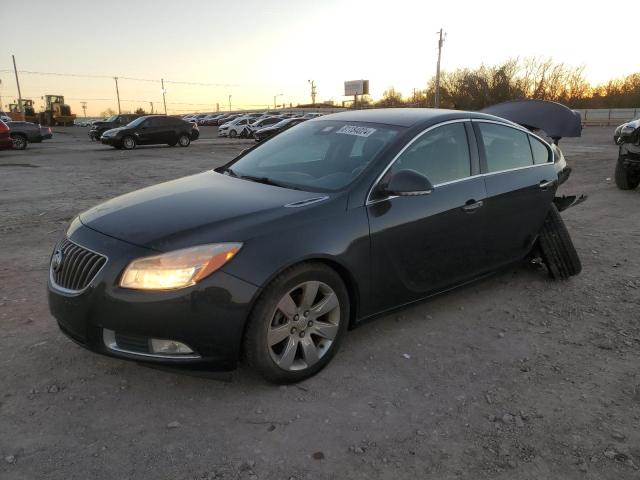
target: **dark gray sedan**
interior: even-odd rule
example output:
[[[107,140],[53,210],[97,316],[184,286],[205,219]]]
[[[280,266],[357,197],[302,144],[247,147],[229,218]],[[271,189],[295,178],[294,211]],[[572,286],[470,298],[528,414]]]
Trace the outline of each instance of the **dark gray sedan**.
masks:
[[[22,150],[26,149],[28,143],[38,143],[45,139],[40,126],[34,123],[22,121],[12,121],[7,123],[10,129],[10,135],[13,141],[14,146],[13,148],[17,150]]]

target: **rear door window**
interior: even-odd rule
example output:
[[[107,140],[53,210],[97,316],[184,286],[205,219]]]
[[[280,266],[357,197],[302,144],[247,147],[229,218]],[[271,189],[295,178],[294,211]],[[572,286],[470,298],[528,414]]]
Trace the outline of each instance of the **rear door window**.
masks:
[[[528,138],[529,136],[526,132],[510,127],[489,123],[480,122],[478,125],[480,130],[485,151],[487,164],[487,170],[489,173],[502,171],[529,166],[533,165],[533,157]]]

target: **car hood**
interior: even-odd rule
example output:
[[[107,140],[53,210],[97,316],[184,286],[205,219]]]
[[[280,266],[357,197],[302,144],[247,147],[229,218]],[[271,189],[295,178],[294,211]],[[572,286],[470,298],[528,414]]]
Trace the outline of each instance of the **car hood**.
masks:
[[[323,196],[317,193],[287,189],[236,178],[209,171],[146,188],[114,198],[81,214],[80,219],[85,226],[107,235],[139,246],[165,251],[199,244],[230,241],[244,241],[258,234],[267,233],[266,224],[285,215],[303,213],[304,208],[286,208],[285,205]]]

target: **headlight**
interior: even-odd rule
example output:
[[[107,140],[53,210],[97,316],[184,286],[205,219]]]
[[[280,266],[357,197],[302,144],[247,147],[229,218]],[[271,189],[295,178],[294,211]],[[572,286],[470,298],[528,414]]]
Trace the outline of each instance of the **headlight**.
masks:
[[[175,251],[155,256],[146,257],[134,260],[126,267],[119,285],[124,288],[144,290],[168,290],[184,288],[195,284],[220,268],[235,256],[242,246],[242,243],[219,243],[199,246]]]

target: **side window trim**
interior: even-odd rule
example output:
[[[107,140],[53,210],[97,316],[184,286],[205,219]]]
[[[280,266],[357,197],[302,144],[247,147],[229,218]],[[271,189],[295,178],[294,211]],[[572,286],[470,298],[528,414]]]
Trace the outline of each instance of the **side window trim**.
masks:
[[[497,121],[481,119],[471,119],[471,121],[478,145],[480,157],[481,175],[485,176],[537,167],[546,166],[553,162],[553,152],[551,152],[551,161],[545,163],[516,167],[509,169],[492,172],[489,172],[487,163],[485,146],[483,140],[478,124],[483,123],[487,123],[494,124],[520,131],[528,135],[527,139],[531,150],[529,135],[543,142],[544,145],[548,147],[547,141],[534,134],[527,129],[518,125],[512,125]],[[532,160],[533,158],[533,151],[532,153]]]
[[[388,172],[396,162],[403,154],[407,150],[426,133],[439,127],[451,124],[460,123],[466,124],[470,122],[470,118],[463,118],[461,119],[449,120],[432,125],[419,132],[408,142],[396,154],[374,181],[370,187],[365,201],[365,205],[370,205],[385,200],[396,198],[396,196],[392,196],[381,199],[372,200],[371,195]],[[471,159],[471,172],[470,176],[455,180],[432,185],[435,187],[442,186],[467,180],[477,178],[478,174],[473,174],[473,150],[468,131],[465,126],[467,133],[467,141]]]

